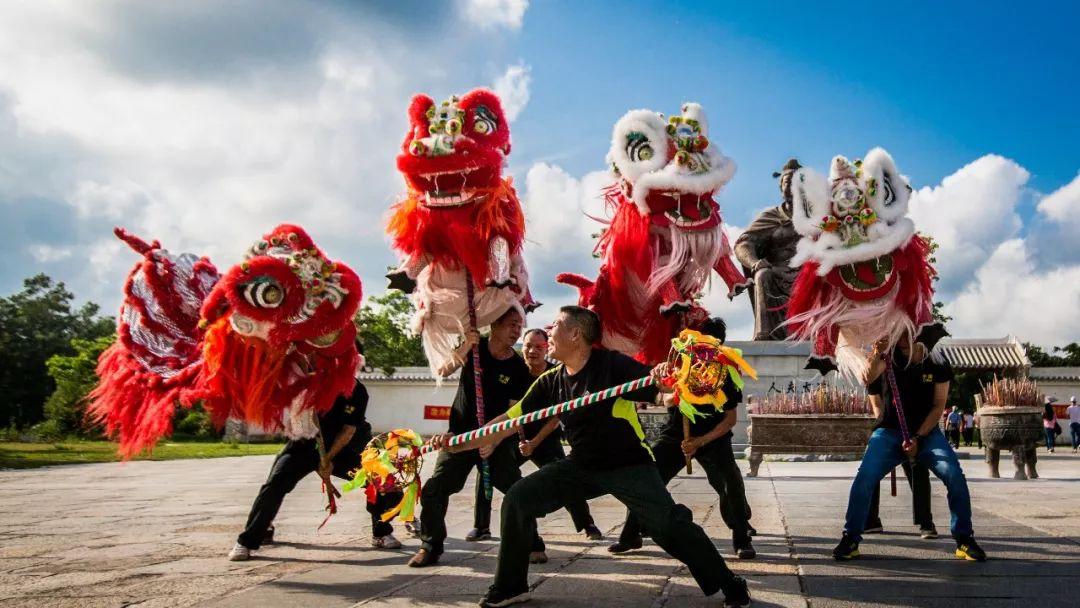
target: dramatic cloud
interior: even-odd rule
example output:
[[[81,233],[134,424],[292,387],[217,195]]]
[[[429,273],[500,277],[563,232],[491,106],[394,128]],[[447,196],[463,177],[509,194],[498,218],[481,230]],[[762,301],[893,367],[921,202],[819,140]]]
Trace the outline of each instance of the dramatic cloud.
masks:
[[[503,74],[497,78],[493,85],[493,89],[500,97],[503,103],[503,108],[509,121],[513,122],[525,107],[530,99],[531,68],[523,63],[509,66]]]
[[[940,185],[921,188],[914,193],[910,205],[910,215],[920,231],[933,237],[939,244],[938,269],[942,277],[939,288],[947,292],[954,291],[963,286],[1001,243],[1017,234],[1023,224],[1017,210],[1030,174],[1015,162],[997,155],[987,155],[976,160],[943,179]]]
[[[1011,239],[999,245],[988,260],[978,270],[973,281],[952,301],[946,306],[945,312],[955,318],[950,324],[950,331],[960,337],[999,337],[1011,334],[1023,340],[1046,346],[1062,345],[1080,338],[1080,264],[1038,273],[1023,239]]]
[[[1025,225],[1020,216],[1020,204],[1033,194],[1026,189],[1030,173],[1014,161],[987,154],[942,180],[941,185],[916,191],[910,211],[920,231],[931,235],[942,245],[937,254],[937,266],[942,278],[938,285],[937,299],[945,303],[944,313],[953,317],[949,330],[958,337],[998,337],[1010,334],[1043,345],[1060,345],[1080,338],[1080,258],[1067,254],[1068,234],[1075,235],[1076,213],[1080,213],[1080,177],[1040,200],[1038,214]],[[1059,247],[1047,247],[1048,235],[1062,235]]]
[[[1070,183],[1042,199],[1039,203],[1037,209],[1048,218],[1058,223],[1070,226],[1080,231],[1080,173]]]
[[[410,95],[421,90],[436,96],[465,91],[490,79],[490,63],[512,65],[498,44],[484,38],[465,49],[447,35],[476,14],[445,14],[443,7],[412,14],[408,20],[392,10],[327,5],[240,3],[225,8],[209,1],[162,5],[37,2],[4,6],[0,20],[0,186],[0,212],[21,230],[2,245],[6,261],[0,277],[3,294],[15,290],[24,277],[42,270],[67,283],[75,293],[113,311],[119,302],[121,281],[135,257],[111,236],[111,227],[120,224],[147,238],[159,238],[168,249],[206,254],[224,267],[232,263],[253,240],[279,222],[294,222],[307,228],[332,257],[346,261],[360,272],[368,294],[383,292],[383,271],[394,261],[382,231],[382,217],[403,187],[393,161],[406,126],[405,111]],[[516,112],[528,101],[528,69],[523,64],[504,75]],[[519,27],[525,4],[492,8],[501,24]],[[467,66],[452,72],[415,59],[420,56],[440,57],[442,64]]]
[[[529,4],[528,0],[463,0],[463,11],[466,19],[482,29],[488,29],[498,27],[505,27],[512,30],[516,30],[521,28],[524,16]]]

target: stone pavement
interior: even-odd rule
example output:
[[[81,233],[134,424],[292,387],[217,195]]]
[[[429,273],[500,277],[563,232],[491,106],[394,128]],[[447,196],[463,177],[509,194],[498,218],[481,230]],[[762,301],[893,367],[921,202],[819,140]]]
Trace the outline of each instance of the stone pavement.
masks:
[[[395,552],[370,549],[368,522],[357,495],[345,498],[342,512],[317,533],[323,505],[315,475],[305,479],[288,499],[277,521],[279,544],[264,549],[249,563],[230,563],[224,558],[270,465],[270,456],[224,459],[65,466],[27,471],[0,471],[0,606],[227,606],[231,607],[318,606],[472,606],[490,583],[498,542],[468,543],[460,540],[471,525],[471,487],[452,504],[447,552],[439,566],[417,571],[404,565],[417,543],[396,526],[406,548]],[[1076,606],[1080,573],[1080,455],[1039,456],[1042,479],[1028,482],[987,479],[985,467],[978,459],[963,461],[973,494],[976,535],[992,559],[983,565],[953,559],[951,538],[921,541],[910,524],[910,497],[901,473],[898,498],[889,497],[887,481],[883,483],[882,517],[888,533],[867,538],[861,547],[866,558],[841,565],[828,556],[839,534],[849,483],[858,463],[764,463],[760,478],[747,480],[759,558],[751,561],[728,560],[732,568],[749,579],[756,606],[952,606],[962,597],[980,606]],[[564,511],[540,522],[552,561],[531,570],[535,606],[721,606],[719,598],[703,598],[685,570],[648,540],[644,549],[618,558],[608,555],[605,542],[593,544],[574,532]],[[689,506],[726,555],[731,548],[711,491],[701,474],[676,478],[671,487],[678,500]],[[607,497],[590,503],[599,525],[612,536],[624,517],[621,505]],[[934,514],[940,530],[948,529],[948,513],[941,485],[935,481]]]

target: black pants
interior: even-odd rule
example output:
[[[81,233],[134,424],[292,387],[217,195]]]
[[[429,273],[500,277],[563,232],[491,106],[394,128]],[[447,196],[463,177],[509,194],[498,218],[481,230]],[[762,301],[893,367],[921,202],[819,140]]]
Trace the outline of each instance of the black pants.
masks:
[[[735,460],[730,437],[724,437],[711,442],[696,452],[694,458],[705,472],[709,483],[718,494],[722,519],[732,532],[733,540],[737,543],[748,538],[749,512],[741,473]],[[665,435],[653,445],[652,449],[661,478],[665,485],[671,481],[685,465],[685,457],[682,452],[681,440]],[[620,535],[620,541],[626,543],[640,542],[642,527],[638,518],[628,511],[625,524]],[[645,531],[651,533],[647,526]]]
[[[685,564],[705,594],[710,596],[720,590],[731,591],[735,578],[701,527],[695,524],[690,509],[674,502],[654,464],[633,465],[609,470],[593,470],[580,467],[570,457],[550,463],[513,486],[503,500],[501,512],[501,541],[494,584],[498,590],[509,593],[527,589],[528,561],[530,538],[536,534],[537,519],[576,501],[587,500],[610,494],[629,508],[651,533],[655,541],[670,555]]]
[[[912,493],[912,502],[913,524],[924,528],[934,527],[931,503],[931,490],[929,468],[917,462],[913,465],[903,461],[902,466],[910,489]],[[874,489],[866,524],[869,528],[871,524],[880,525],[879,505],[880,501],[880,482]]]
[[[476,484],[474,510],[474,528],[482,530],[490,530],[491,510],[492,503],[484,491],[480,473],[478,469],[476,476]],[[565,453],[561,444],[556,440],[545,440],[529,458],[539,469],[550,462],[565,458]],[[580,501],[565,506],[569,513],[577,531],[581,532],[588,526],[595,525],[587,501]]]
[[[971,446],[973,439],[974,429],[969,427],[970,428],[965,428],[962,432],[963,441],[965,446]]]
[[[314,440],[288,441],[275,459],[266,482],[262,485],[250,511],[245,529],[237,539],[240,544],[252,550],[259,548],[267,531],[277,514],[286,495],[294,489],[298,482],[318,469],[319,459],[318,450]],[[399,492],[380,495],[374,504],[367,502],[367,511],[371,514],[373,535],[377,537],[391,534],[393,530],[391,523],[381,521],[381,515],[399,502],[403,495]],[[349,480],[348,472],[360,466],[359,453],[346,447],[333,461],[333,476]]]
[[[950,428],[948,431],[949,440],[951,444],[954,448],[958,448],[960,445],[960,432],[959,428]]]
[[[474,467],[479,468],[481,460],[477,449],[464,452],[456,453],[440,451],[432,475],[423,486],[421,494],[421,510],[420,515],[422,547],[435,554],[441,554],[447,533],[445,521],[450,496],[461,491]],[[504,441],[496,448],[488,459],[491,481],[493,486],[505,495],[521,477],[518,458],[512,438]],[[546,547],[534,528],[531,548],[535,551],[543,551]]]

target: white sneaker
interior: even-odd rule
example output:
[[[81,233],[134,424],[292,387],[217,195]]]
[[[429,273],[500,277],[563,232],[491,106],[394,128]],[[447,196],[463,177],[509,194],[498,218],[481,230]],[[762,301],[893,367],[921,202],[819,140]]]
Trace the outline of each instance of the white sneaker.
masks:
[[[398,549],[402,547],[402,543],[391,534],[385,536],[377,537],[373,537],[372,542],[372,547],[379,549]]]
[[[251,549],[237,542],[228,554],[228,561],[248,561],[251,557]]]

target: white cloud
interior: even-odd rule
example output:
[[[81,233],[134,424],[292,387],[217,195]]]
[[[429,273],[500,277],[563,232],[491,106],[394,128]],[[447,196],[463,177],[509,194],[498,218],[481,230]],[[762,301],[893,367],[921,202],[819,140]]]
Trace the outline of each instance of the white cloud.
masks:
[[[957,289],[967,282],[974,273],[1003,241],[1016,235],[1023,224],[1016,210],[1030,175],[1028,171],[1013,161],[997,155],[985,155],[943,179],[940,185],[922,188],[914,192],[910,204],[910,214],[920,232],[931,235],[939,244],[938,269],[942,277],[941,287],[947,291]]]
[[[1043,198],[1037,206],[1038,211],[1057,223],[1072,227],[1080,230],[1080,172],[1071,182]]]
[[[525,107],[530,99],[531,68],[523,63],[509,66],[506,71],[495,80],[493,88],[501,99],[508,122],[513,122]]]
[[[1040,345],[1062,345],[1080,338],[1080,272],[1080,264],[1043,272],[1037,272],[1024,241],[1020,239],[1010,239],[1000,244],[975,275],[974,279],[955,300],[946,304],[945,313],[955,318],[950,324],[950,332],[960,337],[1001,337],[1009,334]]]
[[[497,46],[466,49],[441,34],[454,23],[424,24],[430,35],[418,37],[411,31],[350,11],[282,7],[267,10],[260,23],[295,38],[312,35],[311,51],[290,55],[263,43],[261,28],[230,28],[216,21],[248,19],[244,11],[218,11],[212,5],[196,3],[181,11],[181,20],[158,19],[159,29],[114,14],[114,8],[89,3],[59,4],[40,2],[5,6],[0,13],[0,134],[0,199],[29,207],[31,195],[68,205],[78,222],[68,221],[65,234],[49,226],[56,239],[42,238],[10,246],[34,261],[31,243],[71,246],[64,279],[78,295],[114,309],[126,271],[135,258],[108,233],[108,225],[121,224],[147,239],[159,238],[168,249],[208,255],[226,269],[254,239],[282,221],[302,224],[331,256],[349,263],[363,276],[366,294],[380,293],[386,283],[381,274],[394,259],[383,234],[383,215],[404,187],[393,161],[406,128],[406,107],[413,92],[448,93],[484,79],[487,64],[467,52],[505,63]],[[205,39],[206,44],[241,48],[241,56],[208,59],[189,44],[156,44],[159,37],[175,35],[180,41]],[[508,80],[523,107],[528,95],[527,68],[522,75]],[[435,56],[445,64],[475,66],[449,73],[416,58]],[[124,39],[124,54],[102,46]],[[118,11],[154,11],[136,3]],[[214,15],[216,29],[206,30],[206,15]],[[252,36],[233,44],[217,38]]]
[[[29,247],[30,252],[34,259],[42,263],[50,263],[70,258],[73,252],[71,247],[59,247],[46,244],[36,244]]]
[[[522,25],[524,16],[529,4],[529,0],[463,0],[463,13],[467,20],[482,29],[488,29],[498,27],[505,27],[512,30],[519,29]]]

